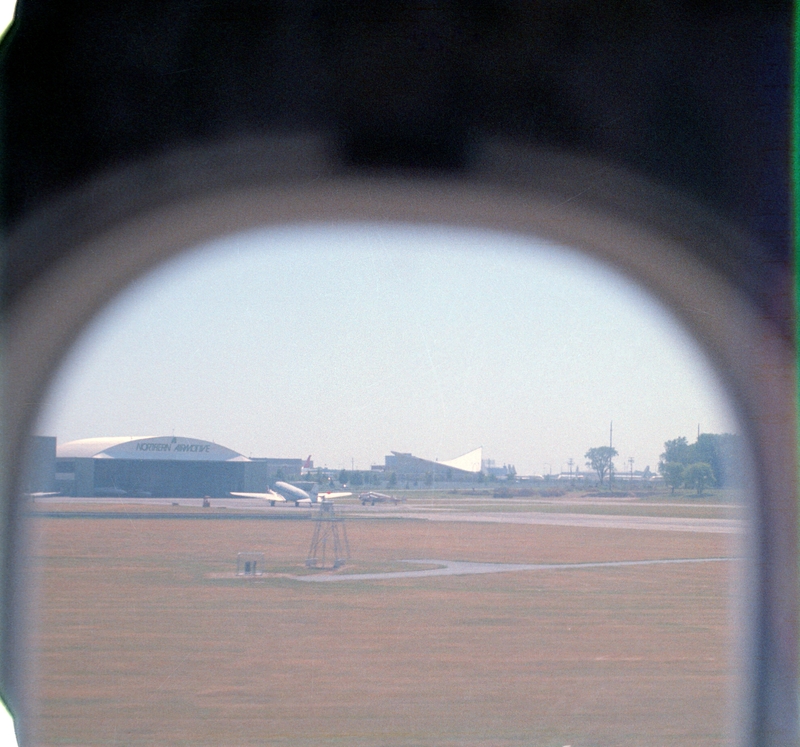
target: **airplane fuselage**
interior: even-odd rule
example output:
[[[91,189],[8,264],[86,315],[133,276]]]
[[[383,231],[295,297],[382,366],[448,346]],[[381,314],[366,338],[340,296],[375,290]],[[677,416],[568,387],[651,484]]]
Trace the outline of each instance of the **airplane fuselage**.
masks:
[[[288,501],[294,501],[295,505],[298,506],[317,502],[317,496],[315,491],[308,492],[297,486],[283,481],[278,481],[274,483],[274,490],[282,495]]]

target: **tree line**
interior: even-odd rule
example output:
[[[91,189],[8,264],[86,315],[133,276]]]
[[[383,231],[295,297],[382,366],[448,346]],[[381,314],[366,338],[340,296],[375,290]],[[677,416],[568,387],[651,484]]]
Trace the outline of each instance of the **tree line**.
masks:
[[[699,496],[708,487],[730,487],[739,485],[742,460],[742,442],[740,436],[728,433],[720,434],[699,434],[696,442],[690,445],[684,436],[665,442],[658,466],[659,472],[674,494],[676,488],[684,487],[696,490]],[[586,464],[596,471],[601,485],[607,475],[612,480],[615,472],[614,459],[619,453],[611,446],[589,448],[585,455]]]
[[[697,490],[698,496],[707,487],[732,487],[740,484],[740,472],[742,464],[742,442],[740,436],[728,433],[720,434],[699,434],[696,442],[690,445],[684,436],[665,442],[665,451],[660,455],[659,471],[674,494],[675,488],[684,487]]]

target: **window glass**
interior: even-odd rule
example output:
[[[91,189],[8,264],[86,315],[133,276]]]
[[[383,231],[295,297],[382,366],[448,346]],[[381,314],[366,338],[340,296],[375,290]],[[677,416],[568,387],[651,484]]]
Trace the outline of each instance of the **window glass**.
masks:
[[[131,286],[89,326],[61,368],[43,409],[36,433],[56,439],[52,484],[30,492],[31,562],[39,580],[35,736],[41,744],[72,743],[441,745],[726,744],[726,701],[735,683],[731,581],[743,526],[743,446],[732,410],[699,348],[663,307],[621,275],[572,250],[530,238],[450,228],[368,224],[291,226],[247,232],[194,249]]]

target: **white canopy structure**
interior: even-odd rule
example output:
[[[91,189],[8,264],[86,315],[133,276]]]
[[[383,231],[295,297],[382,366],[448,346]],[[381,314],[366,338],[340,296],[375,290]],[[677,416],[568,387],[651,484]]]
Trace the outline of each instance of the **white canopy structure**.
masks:
[[[394,451],[385,457],[385,471],[394,472],[403,479],[415,479],[429,473],[436,479],[469,479],[481,472],[482,464],[482,446],[465,454],[448,461],[441,462],[417,457],[410,453],[398,452]]]
[[[482,465],[482,446],[465,454],[448,461],[441,462],[443,465],[468,472],[472,472],[476,473],[481,471]]]

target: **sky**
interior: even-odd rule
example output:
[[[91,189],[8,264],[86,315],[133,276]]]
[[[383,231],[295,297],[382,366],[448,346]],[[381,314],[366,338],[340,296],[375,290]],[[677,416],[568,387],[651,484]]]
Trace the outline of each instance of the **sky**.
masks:
[[[702,432],[738,432],[733,412],[698,346],[665,309],[621,274],[575,251],[530,238],[487,231],[394,224],[307,224],[249,231],[192,249],[132,285],[93,321],[61,366],[40,415],[36,433],[57,436],[59,443],[96,436],[184,436],[214,441],[250,457],[311,457],[317,467],[368,469],[394,450],[444,462],[478,447],[499,466],[513,463],[519,475],[555,473],[585,467],[587,449],[608,444],[612,420],[617,471],[655,469],[665,441],[684,435],[693,442],[699,425]]]

